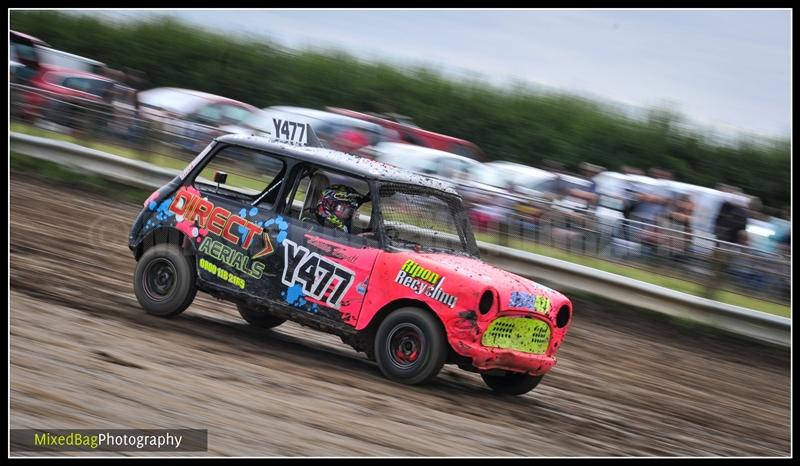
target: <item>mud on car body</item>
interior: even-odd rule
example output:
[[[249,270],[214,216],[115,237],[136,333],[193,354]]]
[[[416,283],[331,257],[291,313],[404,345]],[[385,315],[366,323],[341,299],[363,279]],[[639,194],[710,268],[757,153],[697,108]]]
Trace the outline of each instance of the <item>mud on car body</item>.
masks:
[[[146,312],[165,317],[176,316],[189,306],[198,290],[235,303],[246,322],[268,329],[289,320],[340,336],[343,341],[374,360],[387,378],[412,385],[433,379],[446,362],[480,374],[489,386],[499,393],[520,395],[533,389],[556,362],[556,354],[571,323],[572,303],[558,292],[482,262],[459,195],[448,184],[353,155],[254,136],[224,136],[216,139],[176,177],[151,195],[133,224],[128,243],[138,262],[133,283],[137,298]],[[314,220],[313,213],[323,192],[332,185],[345,185],[364,195],[348,229],[331,228]]]

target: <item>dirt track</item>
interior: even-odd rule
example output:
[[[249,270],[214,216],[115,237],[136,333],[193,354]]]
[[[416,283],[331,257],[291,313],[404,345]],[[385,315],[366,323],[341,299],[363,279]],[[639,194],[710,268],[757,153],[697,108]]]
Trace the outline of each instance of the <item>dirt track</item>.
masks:
[[[724,338],[688,334],[630,313],[621,326],[613,323],[615,312],[583,303],[576,305],[575,321],[554,369],[534,392],[519,398],[499,398],[490,393],[478,376],[447,366],[435,382],[423,387],[406,387],[384,380],[375,365],[333,337],[289,323],[269,332],[247,327],[231,305],[201,295],[183,315],[169,321],[144,314],[131,292],[134,261],[126,246],[127,231],[140,206],[103,200],[102,195],[51,186],[13,172],[11,186],[11,341],[10,428],[208,428],[211,455],[362,456],[466,456],[757,455],[784,456],[789,454],[789,352]]]

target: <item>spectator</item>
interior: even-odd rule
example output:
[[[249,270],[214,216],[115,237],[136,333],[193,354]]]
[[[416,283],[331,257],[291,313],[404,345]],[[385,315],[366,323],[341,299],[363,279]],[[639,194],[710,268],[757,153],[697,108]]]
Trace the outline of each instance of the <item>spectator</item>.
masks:
[[[620,167],[620,171],[622,174],[629,175],[644,175],[644,173],[641,169],[625,165]]]
[[[147,149],[148,140],[154,139],[151,133],[150,122],[142,117],[141,112],[141,106],[138,97],[139,92],[149,87],[149,82],[145,73],[137,70],[125,67],[124,70],[124,77],[123,82],[132,90],[129,91],[128,102],[132,107],[131,112],[132,120],[130,118],[127,133],[130,141],[137,150],[144,151]]]
[[[717,243],[712,254],[712,272],[706,285],[704,296],[712,299],[724,282],[736,250],[735,245],[747,246],[748,242],[746,229],[748,220],[752,213],[751,209],[760,209],[760,201],[753,196],[747,204],[735,199],[729,200],[723,203],[714,223],[714,233],[717,239]],[[722,185],[723,192],[734,193],[741,192],[734,188]]]
[[[694,205],[689,194],[679,194],[667,208],[667,214],[664,225],[665,227],[676,231],[670,231],[667,238],[667,242],[668,250],[672,258],[680,262],[686,262],[689,257],[689,250],[692,240],[691,236],[693,232],[691,221],[694,210]]]
[[[584,178],[590,183],[585,186],[573,187],[568,190],[568,196],[578,199],[586,204],[586,207],[590,209],[595,206],[598,198],[596,191],[597,186],[594,177],[604,171],[604,167],[585,162],[582,162],[579,169],[582,178]]]
[[[587,243],[587,235],[596,230],[595,219],[589,213],[596,205],[598,197],[596,193],[596,184],[593,178],[602,171],[603,167],[583,162],[580,167],[581,176],[575,176],[560,174],[556,186],[556,194],[559,198],[553,202],[554,215],[548,217],[553,237],[556,242],[563,242],[565,248],[570,249],[575,245],[579,245],[582,249]]]
[[[631,240],[641,244],[645,252],[649,256],[655,254],[660,246],[665,240],[665,234],[658,228],[668,216],[668,206],[676,202],[676,193],[666,184],[637,183],[631,202],[626,210],[626,217],[637,223],[631,226]],[[660,180],[670,180],[672,174],[668,171],[654,168],[649,171],[653,179]]]
[[[729,200],[723,203],[714,223],[715,227],[714,232],[717,239],[724,242],[747,245],[747,237],[741,233],[746,232],[747,222],[750,215],[747,206],[741,205],[734,201]]]

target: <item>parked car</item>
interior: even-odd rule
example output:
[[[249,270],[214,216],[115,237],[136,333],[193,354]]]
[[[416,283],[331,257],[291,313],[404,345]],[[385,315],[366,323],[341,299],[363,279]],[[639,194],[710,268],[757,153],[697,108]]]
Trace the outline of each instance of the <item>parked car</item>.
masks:
[[[478,161],[452,153],[426,147],[396,142],[383,142],[373,147],[376,160],[408,170],[446,180],[459,185],[463,185],[470,182],[474,172],[478,172],[482,166]]]
[[[273,328],[289,320],[339,336],[345,342],[374,360],[386,378],[405,384],[419,384],[433,379],[446,362],[480,374],[489,387],[501,394],[520,395],[531,391],[552,368],[572,320],[572,303],[561,293],[482,262],[460,198],[450,184],[353,155],[322,148],[287,144],[256,136],[226,135],[215,140],[179,175],[151,195],[132,225],[128,244],[137,262],[133,281],[137,300],[148,313],[163,317],[172,317],[189,308],[198,290],[235,303],[244,320],[259,328]]]
[[[204,147],[214,138],[225,133],[221,127],[239,124],[258,109],[249,104],[209,93],[181,88],[161,87],[139,92],[137,96],[142,112],[142,116],[156,126],[161,132],[163,139],[179,148],[195,153]]]
[[[390,115],[377,115],[358,112],[351,110],[333,107],[328,107],[328,111],[374,123],[397,133],[395,137],[398,141],[431,148],[457,154],[478,161],[488,161],[485,153],[474,143],[454,137],[422,129],[404,118],[394,118]]]
[[[25,82],[41,67],[50,67],[54,69],[66,69],[99,75],[105,75],[106,65],[99,61],[53,48],[47,43],[35,37],[15,31],[10,31],[10,48],[19,63],[23,64],[25,69],[17,70],[17,76],[20,81]]]
[[[98,130],[91,122],[96,121],[100,124],[107,119],[111,111],[115,86],[120,85],[109,78],[95,74],[50,66],[40,67],[28,82],[28,87],[18,90],[20,97],[16,103],[18,107],[14,112],[32,121],[42,120],[75,129],[83,129]]]

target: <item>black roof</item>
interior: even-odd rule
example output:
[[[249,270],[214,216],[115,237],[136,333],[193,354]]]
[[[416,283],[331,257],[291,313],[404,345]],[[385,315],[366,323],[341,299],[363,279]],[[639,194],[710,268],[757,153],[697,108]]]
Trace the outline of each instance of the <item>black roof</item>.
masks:
[[[449,194],[459,195],[453,185],[445,182],[380,162],[350,154],[325,148],[294,145],[289,144],[261,136],[225,135],[215,139],[220,142],[237,145],[254,149],[276,153],[290,158],[313,163],[320,166],[339,170],[373,180],[415,185],[432,189],[443,191]]]

